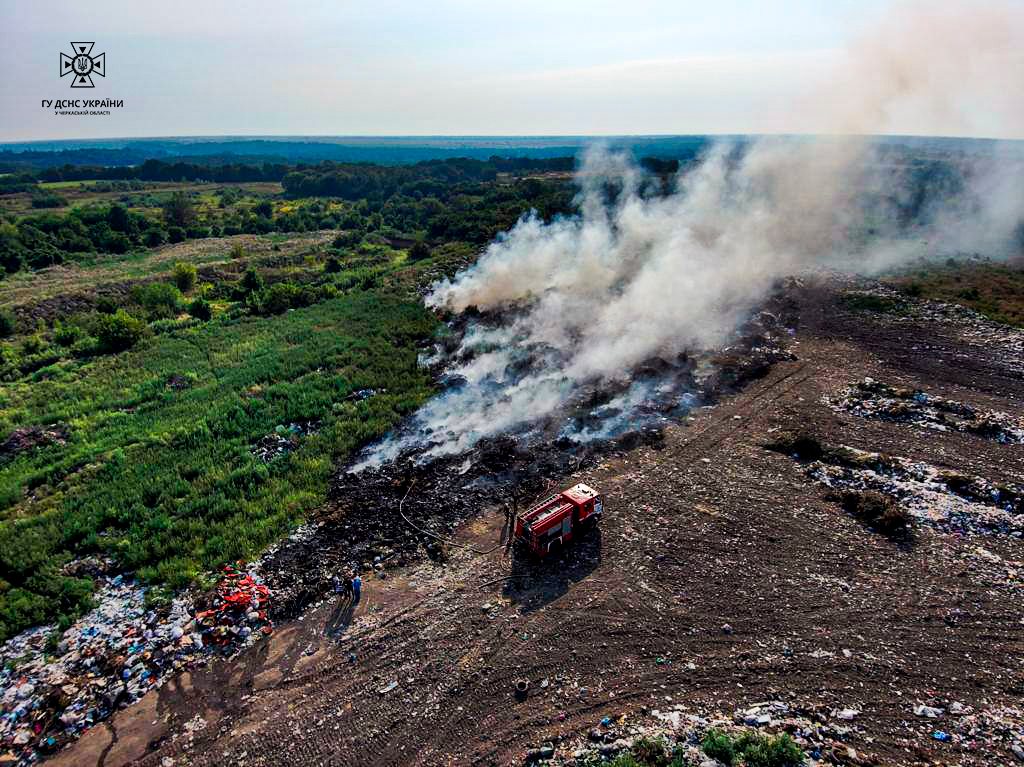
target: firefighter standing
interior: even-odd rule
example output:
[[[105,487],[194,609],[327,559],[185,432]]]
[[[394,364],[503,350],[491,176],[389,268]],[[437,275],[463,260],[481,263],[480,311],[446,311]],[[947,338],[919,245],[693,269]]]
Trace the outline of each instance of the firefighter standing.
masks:
[[[351,596],[352,588],[352,583],[351,576],[345,575],[340,577],[336,575],[333,579],[335,593],[343,600]]]

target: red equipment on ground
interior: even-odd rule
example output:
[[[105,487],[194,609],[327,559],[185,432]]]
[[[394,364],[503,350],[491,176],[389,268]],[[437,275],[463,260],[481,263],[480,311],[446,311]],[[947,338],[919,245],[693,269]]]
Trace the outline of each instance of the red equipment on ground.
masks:
[[[515,541],[522,544],[533,554],[543,557],[569,541],[584,528],[596,524],[603,512],[603,498],[597,491],[581,483],[548,498],[515,518],[513,533]]]

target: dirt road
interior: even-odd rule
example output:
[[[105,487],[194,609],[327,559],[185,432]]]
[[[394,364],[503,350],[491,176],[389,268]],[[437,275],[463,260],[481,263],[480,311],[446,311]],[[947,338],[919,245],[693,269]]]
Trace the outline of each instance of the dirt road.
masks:
[[[843,512],[796,461],[762,446],[781,430],[809,430],[828,442],[896,455],[998,481],[1024,482],[1024,447],[957,432],[943,432],[833,412],[821,399],[865,376],[942,395],[980,408],[1020,415],[1024,381],[999,344],[974,343],[956,323],[839,311],[829,291],[800,290],[800,321],[791,348],[797,359],[776,364],[766,376],[666,433],[663,448],[639,447],[561,481],[585,481],[607,494],[602,529],[567,552],[566,559],[538,566],[511,560],[500,549],[481,555],[456,547],[446,565],[424,562],[368,579],[356,609],[326,601],[231,662],[187,675],[114,717],[52,761],[64,765],[379,765],[520,764],[530,746],[585,731],[605,716],[641,717],[648,709],[680,704],[695,712],[728,712],[776,697],[809,712],[849,707],[861,712],[845,739],[864,764],[996,764],[1014,760],[1004,742],[942,743],[931,737],[936,723],[913,715],[913,705],[942,698],[981,711],[1019,705],[1024,684],[1019,658],[1024,646],[1024,592],[1017,574],[1024,543],[1010,536],[963,536],[919,526],[911,545],[890,541]],[[482,550],[494,547],[502,517],[492,508],[458,528],[458,542]],[[516,699],[513,688],[520,677],[531,683],[525,699]]]

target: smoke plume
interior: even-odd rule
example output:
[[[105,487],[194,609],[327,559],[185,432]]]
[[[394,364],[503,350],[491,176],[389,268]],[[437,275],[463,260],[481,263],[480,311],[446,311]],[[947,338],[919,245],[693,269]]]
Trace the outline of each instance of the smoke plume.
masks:
[[[603,406],[612,417],[596,427],[561,432],[579,440],[607,436],[611,430],[639,418],[646,401],[673,397],[685,408],[688,394],[676,380],[636,380],[636,367],[653,358],[674,360],[684,353],[722,347],[780,277],[823,266],[869,274],[916,257],[972,251],[998,257],[1014,251],[1024,210],[1024,156],[1015,142],[975,142],[939,157],[940,165],[924,165],[908,157],[905,146],[868,137],[897,121],[955,114],[970,131],[975,109],[1016,135],[1024,135],[1022,12],[1005,5],[962,4],[954,6],[906,6],[851,48],[845,68],[833,78],[844,94],[830,119],[835,134],[818,138],[765,138],[739,144],[717,143],[695,164],[680,171],[668,193],[652,193],[650,179],[626,156],[595,147],[585,154],[577,173],[579,215],[544,222],[531,213],[489,246],[473,267],[433,286],[427,305],[457,314],[473,307],[491,319],[471,325],[447,370],[455,385],[421,409],[403,431],[372,449],[360,467],[414,448],[424,456],[461,453],[484,437],[520,430],[542,421],[563,418],[593,386],[609,386],[618,394]],[[922,143],[923,155],[936,161],[936,148]]]

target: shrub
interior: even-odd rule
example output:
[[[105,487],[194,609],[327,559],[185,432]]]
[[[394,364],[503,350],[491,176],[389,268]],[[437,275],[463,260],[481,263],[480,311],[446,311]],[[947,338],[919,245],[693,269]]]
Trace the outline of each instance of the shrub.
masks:
[[[101,315],[97,323],[97,335],[100,349],[107,352],[116,352],[126,350],[134,346],[144,336],[146,328],[145,323],[129,314],[124,309],[119,309],[112,315]]]
[[[132,290],[132,297],[135,302],[145,309],[151,319],[165,319],[174,317],[178,313],[182,297],[180,291],[174,286],[168,283],[155,282],[137,286]]]
[[[168,241],[171,243],[180,243],[186,239],[186,232],[182,227],[174,226],[168,227]]]
[[[643,765],[634,758],[630,753],[626,752],[617,756],[609,763],[609,767],[643,767]]]
[[[162,229],[154,227],[154,228],[147,229],[143,235],[143,243],[148,247],[152,248],[163,244],[167,239],[167,233],[162,230]]]
[[[309,303],[308,296],[302,288],[290,283],[277,283],[252,296],[251,306],[256,313],[264,315],[281,314],[291,308],[305,305]]]
[[[116,312],[119,307],[115,299],[108,296],[103,296],[98,299],[96,305],[96,310],[102,314],[112,314]]]
[[[54,340],[58,345],[66,347],[71,347],[82,338],[85,334],[84,330],[77,325],[69,322],[61,322],[59,319],[54,322],[53,331]]]
[[[331,256],[327,258],[324,267],[324,271],[329,274],[333,274],[340,273],[343,268],[339,259],[335,256]]]
[[[110,228],[117,232],[128,233],[130,226],[130,219],[128,210],[123,205],[115,203],[108,209],[107,221]]]
[[[39,209],[64,207],[68,205],[68,201],[64,198],[51,192],[43,192],[32,196],[31,207]]]
[[[177,190],[163,206],[163,213],[165,221],[174,228],[183,230],[193,224],[196,218],[196,212],[191,200],[187,194]]]
[[[95,354],[98,350],[99,344],[96,338],[89,335],[84,335],[70,347],[71,354],[76,357],[86,357]]]
[[[243,259],[247,254],[244,248],[241,243],[236,242],[232,246],[229,254],[231,259],[236,260]]]
[[[197,269],[195,265],[185,262],[176,262],[173,267],[173,280],[175,285],[181,292],[186,293],[190,291],[195,285],[197,277]]]
[[[7,338],[13,335],[16,329],[16,320],[11,310],[4,309],[0,311],[0,337]]]
[[[805,761],[803,753],[789,734],[783,733],[777,736],[768,736],[755,733],[745,733],[735,744],[740,754],[744,767],[801,767]]]
[[[37,333],[32,335],[27,336],[22,343],[22,355],[32,355],[37,354],[45,348],[46,343],[41,334]]]
[[[641,764],[647,767],[668,767],[669,761],[669,756],[664,742],[655,739],[643,737],[637,740],[632,747],[630,752],[635,759]]]
[[[194,318],[205,321],[211,319],[212,315],[212,309],[211,304],[202,297],[197,297],[188,305],[188,313]]]
[[[409,260],[416,261],[430,257],[431,251],[429,247],[422,241],[417,241],[408,251]]]
[[[249,267],[244,274],[240,284],[244,292],[248,294],[260,291],[264,286],[263,278],[255,268]]]
[[[132,243],[125,234],[118,232],[112,232],[105,237],[102,243],[103,249],[110,253],[117,254],[122,254],[127,252],[130,248]]]
[[[720,762],[728,767],[732,767],[736,762],[736,746],[731,736],[721,730],[710,729],[705,735],[700,746],[706,755]]]
[[[332,246],[339,249],[352,248],[357,246],[363,241],[363,232],[356,230],[354,231],[348,231],[339,233],[332,241]]]

